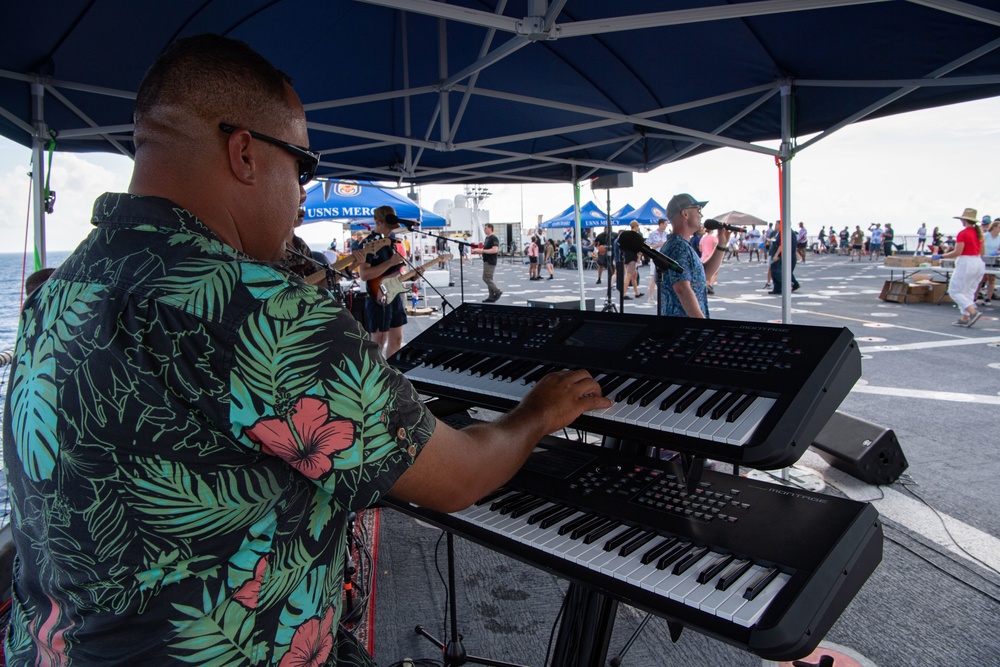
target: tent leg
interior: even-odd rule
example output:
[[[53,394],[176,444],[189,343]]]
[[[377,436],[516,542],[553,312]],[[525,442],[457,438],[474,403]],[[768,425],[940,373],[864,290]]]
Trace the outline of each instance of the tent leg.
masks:
[[[796,239],[792,232],[791,217],[791,160],[793,156],[791,138],[792,87],[790,81],[785,81],[781,87],[782,139],[780,149],[782,189],[781,196],[781,223],[782,255],[780,260],[782,264],[781,279],[782,323],[791,323],[791,301],[792,259],[796,249]]]
[[[576,244],[578,284],[578,288],[581,311],[586,309],[585,282],[583,271],[582,236],[582,228],[580,212],[580,184],[576,177],[576,168],[573,164],[573,194],[575,221]]]
[[[32,197],[34,228],[34,271],[45,268],[47,263],[45,229],[45,160],[44,162],[47,130],[44,119],[44,85],[38,82],[31,83],[32,109],[35,131],[32,142],[32,172],[33,190]]]

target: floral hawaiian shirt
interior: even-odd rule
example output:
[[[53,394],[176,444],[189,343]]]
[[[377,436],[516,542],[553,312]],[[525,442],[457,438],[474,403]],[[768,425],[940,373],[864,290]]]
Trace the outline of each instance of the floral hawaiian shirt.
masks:
[[[371,505],[393,485],[429,439],[435,423],[406,379],[388,365],[351,316],[324,292],[267,263],[255,261],[222,242],[192,214],[161,198],[105,193],[94,205],[94,231],[24,306],[4,414],[4,460],[11,498],[16,549],[12,619],[5,646],[8,664],[91,665],[318,665],[336,661],[347,513]]]
[[[705,317],[709,317],[706,278],[702,262],[695,252],[690,243],[676,234],[670,234],[660,251],[673,259],[683,268],[683,272],[667,271],[660,273],[662,289],[662,297],[660,314],[665,316],[688,317],[672,285],[680,281],[689,281]]]

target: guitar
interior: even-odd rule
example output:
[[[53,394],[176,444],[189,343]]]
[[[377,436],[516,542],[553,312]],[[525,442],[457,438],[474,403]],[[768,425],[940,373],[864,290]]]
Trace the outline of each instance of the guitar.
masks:
[[[452,254],[443,254],[426,263],[398,276],[386,277],[386,276],[366,281],[369,296],[382,306],[389,303],[399,294],[407,291],[408,287],[401,284],[415,279],[422,275],[422,270],[432,264],[452,258]]]
[[[360,248],[349,255],[337,261],[333,266],[334,269],[339,270],[351,267],[355,264],[366,263],[368,254],[373,254],[383,247],[392,244],[393,240],[387,237],[375,240],[366,243]]]

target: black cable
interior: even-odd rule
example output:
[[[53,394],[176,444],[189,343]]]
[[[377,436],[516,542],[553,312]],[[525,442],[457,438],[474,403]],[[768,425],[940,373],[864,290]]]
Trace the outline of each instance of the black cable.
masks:
[[[442,631],[441,636],[447,639],[449,636],[448,630],[449,612],[449,606],[448,602],[450,593],[448,583],[441,570],[439,560],[439,554],[441,545],[446,535],[446,531],[442,531],[435,546],[435,552],[434,561],[436,570],[445,592],[444,603],[444,609]]]
[[[543,665],[548,665],[556,630],[559,624],[560,619],[563,615],[567,607],[568,601],[567,602],[568,595],[564,594],[562,603],[558,612],[553,622],[550,633]]]
[[[980,564],[985,569],[995,574],[1000,575],[1000,571],[973,555],[962,546],[951,532],[940,512],[932,506],[904,482],[900,482],[900,486],[904,489],[911,495],[932,511],[936,516],[955,547],[973,561]],[[916,482],[909,482],[915,485]]]
[[[374,558],[367,544],[367,528],[360,519],[355,522],[355,533],[352,537],[354,545],[359,549],[359,557],[356,562],[356,574],[353,586],[356,592],[355,608],[361,610],[359,620],[355,624],[355,629],[362,618],[363,619],[372,596],[374,585]],[[359,585],[358,581],[365,582]]]
[[[888,535],[884,535],[884,537],[905,551],[918,558],[953,580],[959,582],[967,587],[974,588],[965,580],[950,572],[903,542]],[[965,570],[974,574],[982,579],[982,575],[969,568],[959,561],[951,561],[957,566]],[[984,595],[992,601],[1000,603],[1000,597],[994,596],[975,587],[976,591]],[[992,583],[987,580],[987,583]]]
[[[956,548],[966,555],[972,561],[979,564],[988,571],[1000,575],[995,568],[975,557],[961,546],[948,528],[944,519],[938,511],[907,485],[916,483],[901,480],[897,484],[931,510],[938,518],[942,526]],[[945,569],[908,545],[890,535],[884,533],[884,537],[907,552],[925,562],[950,578],[970,587],[968,582]],[[965,571],[974,574],[981,579],[994,586],[994,584],[960,560],[951,560],[955,565]],[[861,502],[873,502],[885,499],[885,488],[881,485],[877,485],[880,492],[879,497]],[[977,588],[978,591],[992,600],[1000,602],[998,598]],[[768,473],[772,478],[779,479]],[[947,558],[947,554],[942,554]]]

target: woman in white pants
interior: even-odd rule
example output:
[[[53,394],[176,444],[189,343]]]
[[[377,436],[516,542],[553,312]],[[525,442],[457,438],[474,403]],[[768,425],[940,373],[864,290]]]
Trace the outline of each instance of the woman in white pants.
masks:
[[[942,255],[942,259],[955,259],[955,270],[951,277],[948,292],[960,310],[961,317],[954,325],[970,327],[982,316],[975,304],[976,293],[985,271],[985,265],[982,258],[983,232],[979,226],[976,209],[966,208],[961,216],[955,217],[963,222],[963,229],[957,236],[954,250]]]

